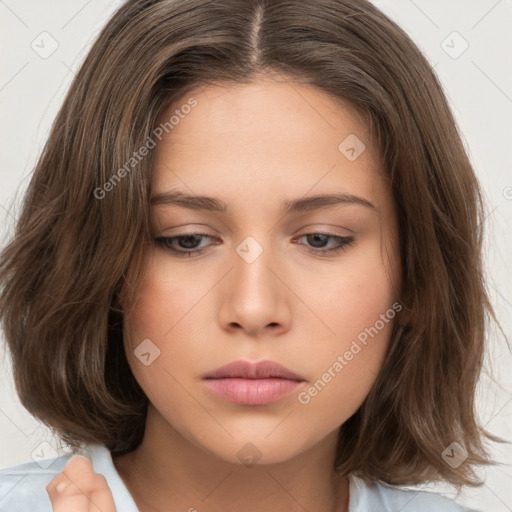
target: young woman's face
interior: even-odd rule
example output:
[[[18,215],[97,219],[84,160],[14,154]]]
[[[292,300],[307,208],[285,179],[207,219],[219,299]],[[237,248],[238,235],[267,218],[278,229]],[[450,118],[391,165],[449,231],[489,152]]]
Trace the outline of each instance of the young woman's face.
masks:
[[[298,84],[263,81],[246,85],[199,88],[164,113],[159,121],[168,125],[157,145],[152,183],[152,221],[156,243],[148,251],[138,302],[125,323],[125,347],[132,371],[151,402],[150,413],[159,418],[161,435],[168,431],[226,460],[239,463],[251,456],[262,464],[287,460],[325,440],[334,445],[338,428],[358,409],[372,387],[385,357],[396,312],[402,307],[396,301],[400,283],[397,243],[397,225],[391,193],[367,127],[356,113],[315,88]],[[253,374],[249,368],[211,374],[220,367],[239,361],[250,363],[272,361],[288,369],[293,375],[268,368]],[[212,208],[222,202],[226,209]],[[299,201],[295,208],[283,206]],[[312,196],[330,196],[312,201]]]

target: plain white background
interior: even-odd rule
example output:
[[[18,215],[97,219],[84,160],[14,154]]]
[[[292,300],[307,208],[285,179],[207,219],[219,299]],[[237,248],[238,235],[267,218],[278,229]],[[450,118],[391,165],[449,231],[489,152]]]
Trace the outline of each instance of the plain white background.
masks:
[[[494,328],[489,331],[489,352],[478,393],[478,409],[482,424],[493,433],[512,441],[512,360],[510,347],[512,302],[511,284],[512,154],[510,149],[512,137],[512,0],[374,0],[375,4],[403,27],[422,50],[435,68],[453,108],[467,148],[485,192],[487,207],[486,267],[489,290],[504,332]],[[0,238],[2,246],[11,233],[19,202],[50,127],[74,74],[98,32],[121,1],[98,0],[0,0],[1,65],[0,70],[1,143],[0,150]],[[0,351],[0,468],[63,453],[64,448],[45,426],[34,420],[20,404],[13,387],[9,359]],[[491,453],[503,464],[480,471],[485,479],[484,487],[468,490],[457,498],[460,503],[486,511],[503,512],[512,510],[511,466],[512,450],[508,445],[494,445]],[[447,486],[427,486],[452,496]]]

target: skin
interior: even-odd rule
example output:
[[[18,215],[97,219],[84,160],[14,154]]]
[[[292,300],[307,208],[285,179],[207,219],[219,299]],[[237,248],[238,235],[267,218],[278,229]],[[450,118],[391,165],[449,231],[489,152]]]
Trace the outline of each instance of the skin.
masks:
[[[152,179],[152,197],[175,188],[187,194],[216,197],[228,205],[229,213],[188,209],[170,203],[151,206],[154,236],[173,236],[196,233],[211,237],[194,241],[201,254],[179,257],[158,243],[148,247],[138,301],[125,318],[125,350],[133,373],[150,400],[144,440],[137,450],[114,459],[114,464],[141,511],[288,511],[318,510],[344,512],[348,510],[348,481],[332,471],[339,427],[359,408],[375,381],[388,348],[393,322],[389,321],[308,404],[301,403],[297,396],[313,385],[348,350],[358,334],[381,318],[397,299],[400,286],[396,214],[389,186],[367,125],[353,109],[314,87],[267,76],[248,84],[200,87],[161,115],[164,122],[192,96],[199,103],[157,144]],[[249,361],[274,360],[305,378],[294,392],[268,405],[237,405],[209,392],[201,375],[240,358]],[[342,204],[282,216],[280,202],[305,196],[334,193],[352,194],[373,203],[374,209],[357,204]],[[339,245],[336,238],[316,241],[304,235],[316,233],[355,237],[353,243],[333,255],[322,255],[319,251]],[[337,147],[351,133],[365,143],[365,150],[352,162]],[[264,251],[250,264],[236,250],[248,235],[256,240]],[[145,366],[133,352],[147,338],[161,351],[151,364]],[[260,459],[249,467],[238,453],[245,445],[244,453]],[[178,240],[171,246],[184,252],[192,250]]]
[[[47,485],[46,489],[50,498],[54,512],[116,512],[115,505],[109,488],[105,479],[102,475],[96,474],[90,461],[85,456],[74,456],[66,464],[62,473],[58,475]]]

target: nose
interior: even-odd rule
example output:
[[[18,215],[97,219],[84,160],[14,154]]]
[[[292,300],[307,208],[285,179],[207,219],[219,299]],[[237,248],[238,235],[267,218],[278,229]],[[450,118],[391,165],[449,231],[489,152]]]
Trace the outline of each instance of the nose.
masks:
[[[279,264],[271,249],[264,247],[253,239],[247,244],[241,244],[232,260],[232,268],[223,283],[220,292],[221,300],[218,315],[220,325],[226,330],[234,332],[241,330],[254,337],[260,337],[281,334],[290,328],[291,318],[290,295],[293,295],[286,284],[287,279],[285,270]]]

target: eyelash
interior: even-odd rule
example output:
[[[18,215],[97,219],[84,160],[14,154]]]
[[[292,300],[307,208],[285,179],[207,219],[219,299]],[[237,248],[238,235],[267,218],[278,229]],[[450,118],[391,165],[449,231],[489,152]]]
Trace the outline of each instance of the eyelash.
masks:
[[[167,237],[156,237],[155,242],[166,250],[180,257],[189,257],[202,254],[205,249],[185,251],[172,248],[171,245],[172,241],[191,237],[202,237],[201,240],[205,238],[213,238],[209,235],[200,233],[192,233]],[[340,245],[337,247],[329,249],[320,249],[314,248],[308,250],[315,254],[333,256],[347,249],[347,247],[352,245],[354,241],[354,236],[339,236],[318,232],[307,233],[298,237],[301,238],[313,235],[320,235],[335,240],[337,240]]]

